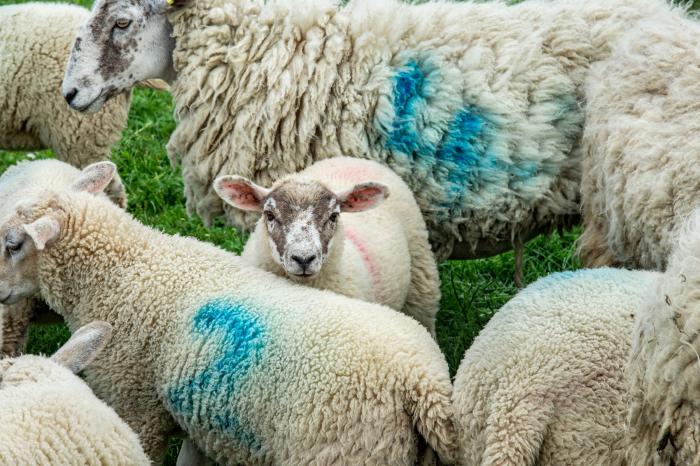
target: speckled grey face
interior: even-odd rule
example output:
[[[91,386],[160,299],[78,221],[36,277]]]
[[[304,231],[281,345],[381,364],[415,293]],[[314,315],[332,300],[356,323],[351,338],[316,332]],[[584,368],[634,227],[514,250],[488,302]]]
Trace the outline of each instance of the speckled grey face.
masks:
[[[172,54],[174,42],[171,36],[172,28],[165,16],[167,5],[165,0],[96,0],[88,20],[78,32],[67,65],[62,88],[63,96],[73,109],[83,112],[96,112],[110,98],[133,87],[139,81],[158,78],[168,81],[172,79]]]
[[[336,231],[337,223],[341,209],[341,204],[335,194],[319,183],[303,183],[283,184],[272,191],[263,204],[263,219],[266,223],[273,258],[283,267],[288,276],[303,280],[312,278],[318,274],[328,254],[331,241]]]

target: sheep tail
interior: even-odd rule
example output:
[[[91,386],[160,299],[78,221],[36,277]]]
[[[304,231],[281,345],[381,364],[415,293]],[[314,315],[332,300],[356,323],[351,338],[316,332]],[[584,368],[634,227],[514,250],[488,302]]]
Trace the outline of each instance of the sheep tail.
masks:
[[[418,464],[428,464],[425,459],[434,457],[433,451],[437,455],[443,464],[454,464],[457,450],[457,437],[453,419],[453,409],[451,399],[452,386],[448,379],[443,381],[436,377],[432,377],[428,374],[423,374],[416,383],[408,385],[406,397],[416,430],[426,443],[428,448],[421,452],[421,459]],[[430,461],[433,465],[435,461]]]

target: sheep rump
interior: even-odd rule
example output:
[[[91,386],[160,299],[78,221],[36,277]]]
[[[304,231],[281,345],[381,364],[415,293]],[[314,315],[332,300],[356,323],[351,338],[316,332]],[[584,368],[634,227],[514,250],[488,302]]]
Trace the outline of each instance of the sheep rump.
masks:
[[[178,77],[173,86],[178,124],[167,147],[173,163],[181,158],[188,211],[198,213],[206,223],[223,212],[233,225],[249,229],[256,219],[224,206],[211,187],[215,177],[235,173],[267,186],[283,175],[299,171],[319,159],[340,155],[373,159],[391,167],[410,186],[425,217],[436,258],[479,256],[496,253],[518,240],[569,222],[578,214],[580,177],[583,85],[588,65],[610,53],[608,44],[643,17],[665,16],[671,10],[663,0],[578,1],[554,3],[535,0],[516,5],[438,2],[410,6],[394,0],[373,1],[355,0],[344,6],[328,1],[303,2],[283,0],[262,3],[254,0],[200,0],[169,13],[176,40],[174,63]]]
[[[461,464],[524,465],[598,464],[624,465],[626,452],[625,421],[628,405],[628,392],[624,369],[628,361],[633,324],[648,291],[660,277],[659,273],[611,269],[594,269],[554,274],[539,280],[518,294],[496,313],[466,352],[455,379],[453,398]]]
[[[664,270],[673,246],[676,231],[697,207],[700,190],[700,165],[697,160],[700,140],[700,83],[700,26],[694,21],[680,17],[683,12],[679,8],[677,16],[642,23],[631,31],[616,45],[610,58],[591,67],[587,88],[586,126],[583,139],[584,148],[582,193],[584,230],[579,242],[579,252],[586,266],[609,265]]]

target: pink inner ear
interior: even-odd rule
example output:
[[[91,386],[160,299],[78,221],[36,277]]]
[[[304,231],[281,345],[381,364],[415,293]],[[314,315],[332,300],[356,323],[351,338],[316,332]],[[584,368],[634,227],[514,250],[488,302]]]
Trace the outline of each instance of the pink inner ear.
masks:
[[[260,208],[260,201],[257,197],[252,187],[244,183],[229,181],[224,181],[221,186],[224,191],[228,193],[230,202],[236,206],[242,209],[256,210]]]
[[[346,212],[360,212],[374,207],[379,201],[383,199],[383,191],[376,187],[369,186],[357,189],[348,194],[343,201],[342,206],[342,210]]]

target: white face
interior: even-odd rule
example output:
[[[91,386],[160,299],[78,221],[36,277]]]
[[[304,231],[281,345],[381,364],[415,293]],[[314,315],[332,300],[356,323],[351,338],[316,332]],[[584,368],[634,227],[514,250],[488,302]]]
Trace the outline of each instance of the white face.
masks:
[[[25,298],[33,296],[38,292],[37,261],[37,251],[35,245],[23,227],[19,218],[15,217],[0,231],[0,304],[7,305],[14,304]]]
[[[97,0],[87,21],[79,30],[68,61],[62,87],[63,96],[73,109],[83,112],[97,112],[109,98],[129,90],[139,81],[158,78],[166,80],[172,80],[172,56],[174,41],[171,36],[172,28],[165,15],[167,4],[164,0]]]

